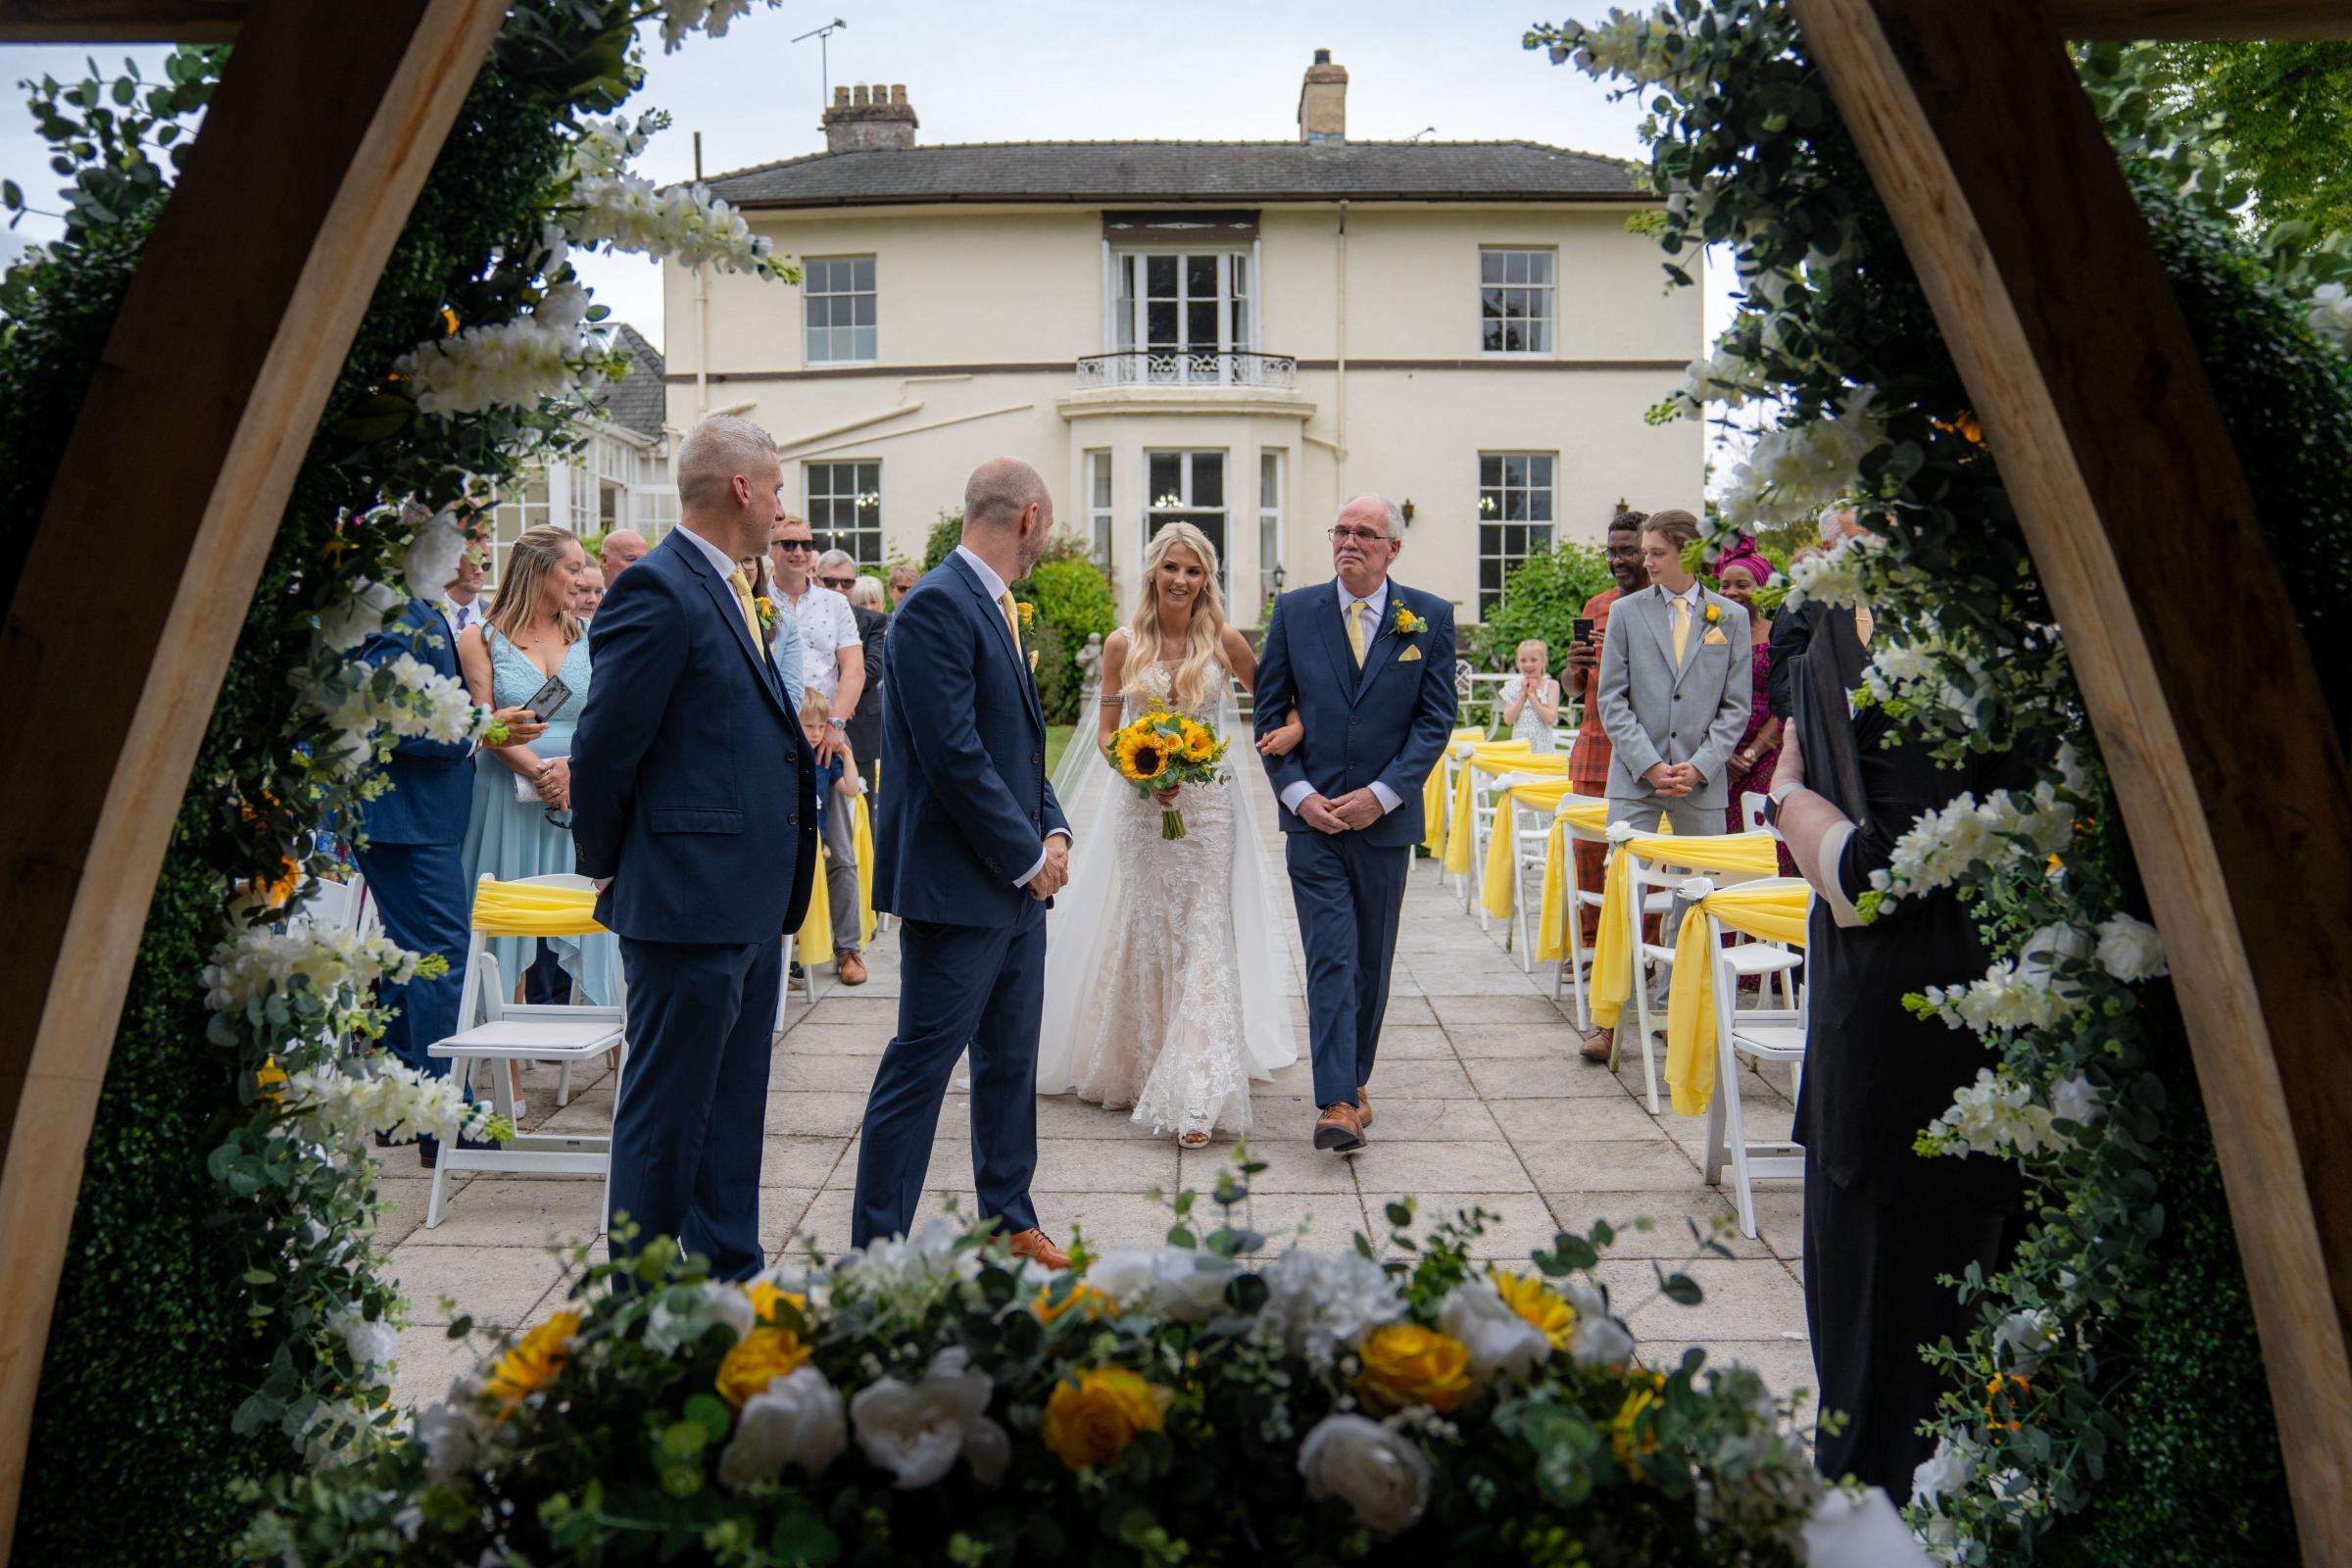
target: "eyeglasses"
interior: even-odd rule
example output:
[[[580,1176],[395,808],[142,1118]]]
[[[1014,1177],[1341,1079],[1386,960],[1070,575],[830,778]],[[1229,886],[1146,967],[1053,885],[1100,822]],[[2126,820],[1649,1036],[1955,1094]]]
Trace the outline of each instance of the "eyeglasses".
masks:
[[[854,587],[857,580],[855,576],[820,576],[818,580],[820,584],[836,591],[846,593]]]
[[[1336,543],[1355,542],[1366,545],[1386,541],[1389,536],[1382,532],[1375,532],[1369,530],[1335,526],[1326,530],[1329,537]]]
[[[789,553],[804,553],[812,550],[813,545],[811,540],[790,540],[780,539],[771,542],[771,549],[778,552]]]

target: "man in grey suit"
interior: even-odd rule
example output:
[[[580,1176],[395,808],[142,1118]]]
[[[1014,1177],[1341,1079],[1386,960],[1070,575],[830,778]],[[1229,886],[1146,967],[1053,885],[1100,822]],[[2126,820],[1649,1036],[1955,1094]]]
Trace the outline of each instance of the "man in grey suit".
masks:
[[[1609,822],[1627,821],[1642,833],[1654,832],[1663,816],[1678,834],[1720,834],[1728,804],[1727,760],[1743,733],[1753,699],[1748,615],[1737,603],[1705,589],[1681,562],[1683,548],[1697,539],[1697,519],[1688,511],[1670,510],[1651,514],[1642,524],[1641,548],[1653,584],[1611,608],[1594,702],[1613,750],[1607,788]]]

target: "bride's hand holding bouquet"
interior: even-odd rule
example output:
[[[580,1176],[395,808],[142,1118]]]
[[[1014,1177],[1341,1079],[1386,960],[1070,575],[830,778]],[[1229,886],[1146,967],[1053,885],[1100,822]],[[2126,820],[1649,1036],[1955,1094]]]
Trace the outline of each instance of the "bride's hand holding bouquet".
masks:
[[[1212,728],[1181,714],[1155,710],[1112,733],[1108,750],[1110,760],[1121,776],[1162,807],[1162,838],[1170,841],[1187,836],[1182,814],[1173,805],[1183,784],[1220,782],[1220,766],[1229,743]]]

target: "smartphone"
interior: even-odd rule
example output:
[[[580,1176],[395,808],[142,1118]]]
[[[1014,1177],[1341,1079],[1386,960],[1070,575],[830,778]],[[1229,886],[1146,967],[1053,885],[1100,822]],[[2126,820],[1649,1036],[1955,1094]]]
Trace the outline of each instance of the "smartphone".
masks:
[[[1579,643],[1591,643],[1593,637],[1595,622],[1592,617],[1579,616],[1573,618],[1574,638]]]
[[[560,677],[552,676],[522,705],[542,723],[548,722],[567,702],[572,694],[571,689]]]

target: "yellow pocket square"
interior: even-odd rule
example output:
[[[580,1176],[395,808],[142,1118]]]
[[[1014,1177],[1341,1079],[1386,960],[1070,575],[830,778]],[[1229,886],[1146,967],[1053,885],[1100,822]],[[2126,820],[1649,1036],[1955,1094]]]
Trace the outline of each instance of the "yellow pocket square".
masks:
[[[1397,662],[1419,662],[1424,658],[1418,647],[1408,646],[1397,657]]]
[[[1728,645],[1728,637],[1719,629],[1710,628],[1702,638],[1702,645]]]

